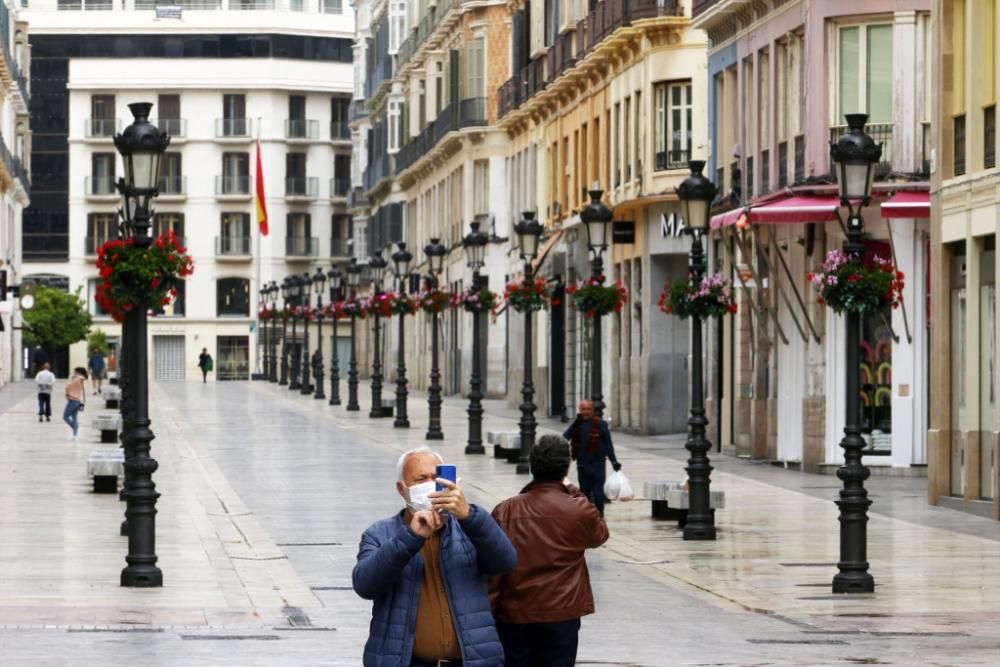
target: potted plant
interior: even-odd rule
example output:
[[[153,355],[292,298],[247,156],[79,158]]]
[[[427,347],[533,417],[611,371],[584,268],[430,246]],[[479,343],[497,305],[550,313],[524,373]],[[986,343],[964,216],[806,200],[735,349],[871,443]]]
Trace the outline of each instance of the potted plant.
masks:
[[[507,304],[516,311],[521,313],[541,310],[547,307],[552,300],[552,293],[543,278],[536,278],[529,282],[521,281],[511,281],[505,286],[504,297]]]
[[[391,317],[392,313],[391,305],[391,301],[394,297],[394,294],[390,292],[381,292],[373,295],[363,301],[364,309],[368,315],[383,317]]]
[[[462,306],[465,311],[475,313],[483,313],[493,311],[497,305],[497,294],[485,287],[470,287],[463,292],[460,297],[460,301]]]
[[[690,317],[716,317],[737,312],[737,306],[734,300],[731,286],[720,272],[697,279],[693,274],[689,274],[687,280],[673,282],[667,281],[659,298],[658,303],[660,310],[667,314],[675,315],[683,319]]]
[[[437,314],[449,308],[457,306],[457,298],[449,292],[436,287],[429,287],[420,293],[420,307],[426,312],[433,314]]]
[[[390,305],[390,309],[393,314],[400,315],[414,315],[419,309],[419,303],[414,299],[403,292],[398,294],[392,294],[389,301]]]
[[[830,306],[836,313],[854,312],[862,314],[880,309],[887,305],[897,309],[902,301],[902,291],[905,285],[905,275],[894,266],[890,260],[874,256],[868,264],[864,263],[858,255],[849,255],[837,249],[828,252],[819,271],[807,273],[806,278],[818,292],[817,303]]]
[[[600,317],[613,312],[620,312],[627,300],[627,290],[619,280],[610,286],[604,285],[605,276],[598,276],[586,280],[578,285],[571,285],[566,288],[566,293],[572,297],[575,308],[589,318]]]

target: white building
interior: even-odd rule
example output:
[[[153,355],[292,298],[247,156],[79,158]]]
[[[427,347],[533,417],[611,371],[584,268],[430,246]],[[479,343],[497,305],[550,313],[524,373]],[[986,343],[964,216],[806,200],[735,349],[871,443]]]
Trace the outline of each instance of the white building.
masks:
[[[153,120],[173,137],[162,165],[161,193],[155,202],[154,234],[170,228],[183,237],[196,265],[176,303],[150,322],[150,369],[158,380],[180,380],[196,373],[197,354],[205,347],[215,359],[216,380],[246,379],[259,368],[255,330],[259,285],[347,261],[351,228],[346,208],[352,146],[346,118],[352,90],[352,41],[355,20],[345,0],[180,0],[181,20],[156,11],[157,0],[82,0],[39,0],[24,12],[31,25],[32,80],[37,89],[31,123],[39,138],[33,145],[36,198],[24,217],[24,259],[28,276],[73,290],[82,285],[97,327],[116,339],[121,329],[94,303],[96,248],[117,234],[119,198],[113,185],[123,169],[111,137],[133,120],[126,105],[139,101],[153,102]],[[260,238],[254,209],[256,138],[260,139],[270,234]],[[84,363],[86,350],[81,342],[62,359],[55,355],[59,370]]]
[[[29,142],[28,117],[29,87],[25,77],[29,63],[29,51],[27,43],[27,26],[19,12],[18,3],[6,0],[0,6],[0,51],[0,140],[0,275],[0,281],[10,287],[19,284],[22,276],[20,233],[22,211],[29,202],[30,184],[25,165]],[[0,386],[21,379],[20,344],[21,317],[12,290],[8,290],[5,299],[0,296]]]

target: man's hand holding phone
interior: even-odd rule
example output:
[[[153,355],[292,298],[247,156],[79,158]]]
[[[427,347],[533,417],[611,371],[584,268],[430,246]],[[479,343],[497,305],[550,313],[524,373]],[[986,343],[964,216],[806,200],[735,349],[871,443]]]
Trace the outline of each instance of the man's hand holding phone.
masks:
[[[464,520],[469,516],[470,508],[468,503],[460,487],[453,481],[440,477],[435,480],[442,488],[441,491],[433,493],[429,495],[434,510],[448,512],[455,516],[458,520]]]

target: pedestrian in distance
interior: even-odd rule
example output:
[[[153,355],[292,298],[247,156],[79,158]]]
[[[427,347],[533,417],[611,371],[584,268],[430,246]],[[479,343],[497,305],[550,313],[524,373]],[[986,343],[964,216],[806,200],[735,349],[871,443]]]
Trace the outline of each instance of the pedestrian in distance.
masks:
[[[604,486],[606,479],[606,461],[610,460],[615,471],[622,468],[616,457],[608,423],[595,415],[593,403],[589,400],[582,400],[579,405],[577,417],[563,435],[571,444],[572,457],[577,463],[579,487],[603,516],[606,499],[604,492]]]
[[[38,421],[51,421],[51,393],[56,379],[54,374],[49,369],[49,363],[43,363],[41,367],[35,375],[35,382],[37,386],[38,394]]]
[[[207,373],[213,370],[213,361],[211,355],[207,352],[207,348],[203,348],[198,360],[198,365],[203,375],[203,383],[207,383]]]
[[[490,597],[505,655],[505,667],[572,667],[576,661],[580,618],[595,611],[585,554],[586,549],[600,547],[609,537],[607,525],[594,504],[576,487],[568,483],[567,476],[571,463],[570,445],[556,434],[541,437],[530,453],[529,464],[533,480],[516,495],[500,503],[492,512],[493,517],[508,536],[519,554],[517,566],[511,571],[490,581]]]
[[[398,460],[396,488],[406,507],[389,518],[376,522],[363,533],[352,577],[353,587],[357,595],[374,602],[369,635],[362,660],[365,667],[424,667],[435,666],[498,667],[504,664],[503,651],[489,606],[486,577],[503,574],[514,567],[518,558],[510,541],[486,510],[467,501],[460,485],[436,476],[436,466],[443,462],[441,456],[424,446],[404,452]],[[436,483],[443,489],[435,492]]]
[[[88,361],[88,369],[90,373],[93,391],[93,395],[100,395],[102,387],[102,383],[105,374],[106,362],[104,354],[98,348],[92,350],[91,355]]]
[[[64,409],[63,420],[72,428],[72,433],[71,437],[74,441],[77,437],[79,428],[78,415],[84,404],[84,399],[86,391],[85,381],[88,377],[87,370],[82,367],[76,367],[65,389],[65,395],[67,403]]]

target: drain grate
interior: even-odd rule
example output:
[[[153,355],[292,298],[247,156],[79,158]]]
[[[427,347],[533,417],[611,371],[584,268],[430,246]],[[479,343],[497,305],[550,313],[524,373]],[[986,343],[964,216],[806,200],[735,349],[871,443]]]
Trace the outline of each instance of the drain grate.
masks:
[[[301,608],[295,607],[286,607],[282,609],[282,612],[288,620],[290,626],[295,627],[311,627],[312,625],[311,621],[306,613]]]
[[[197,641],[203,640],[210,641],[244,640],[247,641],[266,641],[279,640],[282,638],[277,635],[187,635],[183,634],[179,636],[182,640]]]
[[[748,639],[747,642],[755,644],[780,645],[848,645],[847,641],[832,639],[827,640],[793,639]]]

